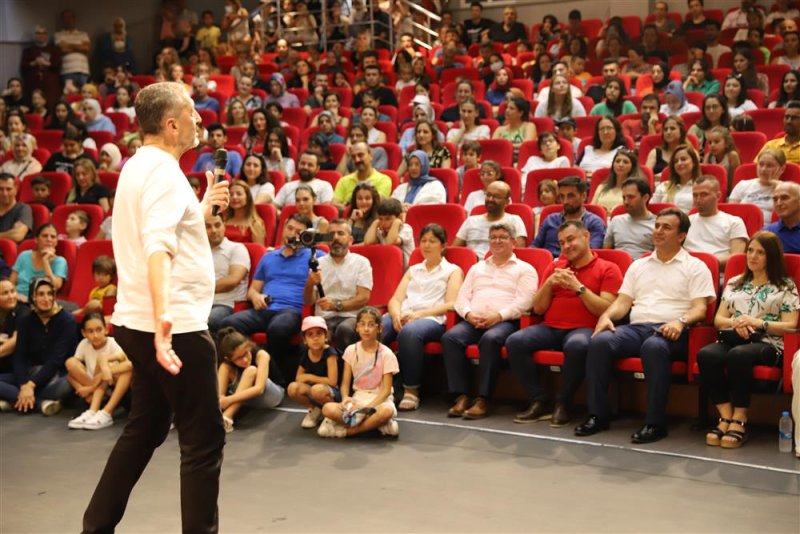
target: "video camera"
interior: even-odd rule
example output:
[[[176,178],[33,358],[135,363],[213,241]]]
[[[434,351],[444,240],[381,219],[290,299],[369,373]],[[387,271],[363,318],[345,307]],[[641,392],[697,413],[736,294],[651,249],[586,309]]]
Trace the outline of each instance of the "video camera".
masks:
[[[333,233],[320,233],[313,229],[312,229],[302,231],[299,237],[292,236],[288,238],[288,244],[293,247],[302,246],[308,248],[315,248],[318,244],[332,241]]]

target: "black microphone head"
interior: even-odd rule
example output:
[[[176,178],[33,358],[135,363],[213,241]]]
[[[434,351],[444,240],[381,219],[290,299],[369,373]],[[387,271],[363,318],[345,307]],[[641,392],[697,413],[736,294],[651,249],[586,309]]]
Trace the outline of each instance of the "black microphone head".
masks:
[[[220,148],[215,151],[213,156],[214,162],[215,167],[224,169],[227,165],[228,155],[227,150]]]

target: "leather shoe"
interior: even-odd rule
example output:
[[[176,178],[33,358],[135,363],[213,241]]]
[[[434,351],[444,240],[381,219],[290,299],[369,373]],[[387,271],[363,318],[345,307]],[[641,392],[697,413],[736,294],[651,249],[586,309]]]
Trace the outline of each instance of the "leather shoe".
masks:
[[[590,436],[602,431],[607,430],[610,428],[609,422],[601,419],[594,415],[589,415],[585,422],[575,428],[574,434],[577,436]]]
[[[469,405],[469,398],[465,395],[459,395],[455,402],[451,407],[448,412],[448,417],[459,417],[463,416]]]
[[[653,443],[667,437],[668,434],[666,426],[662,425],[657,425],[645,424],[636,432],[631,437],[631,443],[642,444]]]
[[[552,411],[548,404],[542,401],[537,400],[530,404],[530,406],[524,411],[517,414],[514,419],[514,423],[522,424],[535,422],[537,421],[549,419],[551,415]]]
[[[488,402],[484,397],[478,397],[469,409],[464,412],[463,417],[465,419],[478,419],[486,417],[488,414],[489,409]]]
[[[559,428],[565,426],[569,423],[570,419],[569,413],[565,405],[561,402],[557,402],[553,411],[550,423],[550,426],[554,428]]]

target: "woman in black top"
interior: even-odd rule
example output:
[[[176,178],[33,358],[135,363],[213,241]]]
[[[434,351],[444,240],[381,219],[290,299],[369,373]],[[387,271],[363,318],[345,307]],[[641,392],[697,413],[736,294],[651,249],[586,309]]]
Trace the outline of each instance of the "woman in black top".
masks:
[[[21,321],[23,317],[30,313],[30,308],[18,300],[15,286],[9,279],[0,280],[0,373],[13,373],[12,358],[16,346],[17,334],[17,323]]]
[[[73,180],[74,186],[67,198],[67,203],[84,204],[94,204],[99,205],[103,208],[104,212],[108,212],[110,205],[110,192],[105,186],[100,183],[97,174],[95,164],[88,159],[82,158],[75,162],[73,170]]]

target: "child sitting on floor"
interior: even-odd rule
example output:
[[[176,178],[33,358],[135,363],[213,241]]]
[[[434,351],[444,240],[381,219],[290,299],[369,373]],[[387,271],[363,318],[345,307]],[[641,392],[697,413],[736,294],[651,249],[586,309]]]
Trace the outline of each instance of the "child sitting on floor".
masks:
[[[381,312],[373,307],[365,307],[356,316],[356,330],[360,337],[360,341],[347,347],[343,356],[344,366],[341,390],[342,402],[328,402],[323,407],[324,419],[318,430],[320,437],[346,437],[377,429],[384,435],[397,436],[400,432],[395,418],[397,413],[393,399],[393,376],[399,372],[399,365],[395,354],[387,347],[379,342],[382,326]],[[350,394],[352,385],[353,391],[352,398]]]
[[[226,432],[232,432],[234,428],[234,416],[243,405],[259,408],[275,408],[282,402],[285,394],[284,389],[269,379],[270,355],[264,350],[259,348],[248,338],[231,327],[219,329],[217,336],[218,342],[218,353],[223,360],[217,371],[219,402],[223,415],[223,421]]]
[[[68,427],[73,429],[97,430],[113,425],[113,413],[130,386],[132,375],[132,365],[113,337],[107,336],[107,327],[102,314],[90,313],[85,316],[81,324],[81,332],[84,338],[79,344],[73,357],[66,359],[65,366],[68,371],[67,381],[75,388],[75,393],[89,403],[89,408],[77,417],[69,421]],[[113,388],[108,401],[101,410],[101,404],[109,388]]]
[[[309,316],[302,321],[301,332],[304,340],[300,350],[300,358],[295,381],[289,384],[287,390],[288,396],[308,408],[308,412],[301,424],[301,428],[315,428],[322,418],[321,406],[328,402],[341,402],[341,395],[338,386],[339,371],[337,351],[327,343],[328,328],[326,322],[323,318],[315,316]]]

